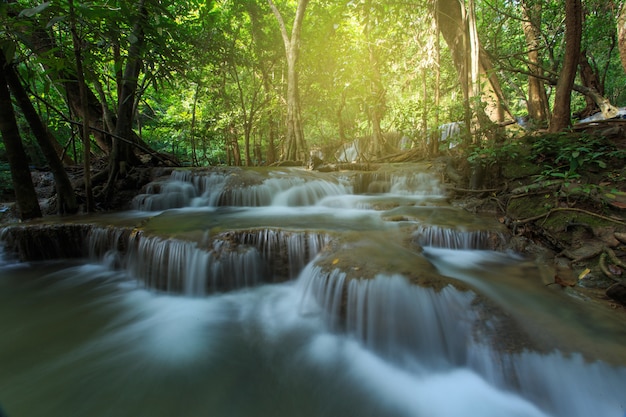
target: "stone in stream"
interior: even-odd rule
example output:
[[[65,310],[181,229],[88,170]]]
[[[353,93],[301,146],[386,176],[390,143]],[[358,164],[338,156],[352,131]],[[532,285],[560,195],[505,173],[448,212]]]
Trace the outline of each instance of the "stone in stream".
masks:
[[[626,306],[626,286],[620,283],[616,283],[609,287],[606,291],[606,295],[612,299]]]

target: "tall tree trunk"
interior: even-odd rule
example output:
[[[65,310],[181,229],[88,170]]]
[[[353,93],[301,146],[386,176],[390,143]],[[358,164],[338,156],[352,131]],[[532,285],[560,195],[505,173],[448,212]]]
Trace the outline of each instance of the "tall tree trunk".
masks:
[[[83,175],[85,186],[85,193],[86,199],[85,210],[90,213],[95,209],[91,181],[91,166],[90,162],[91,154],[90,129],[89,123],[88,96],[84,75],[82,56],[80,45],[81,40],[78,35],[76,27],[76,19],[73,0],[68,0],[70,15],[70,26],[76,63],[76,73],[80,95],[80,106],[83,117],[82,132],[83,156]]]
[[[0,129],[10,167],[12,179],[16,200],[18,215],[21,220],[28,220],[42,216],[29,168],[27,156],[23,147],[13,109],[4,69],[0,70]]]
[[[28,123],[48,164],[55,179],[55,183],[57,192],[57,208],[59,214],[72,214],[78,212],[78,206],[75,194],[71,183],[64,168],[63,164],[54,146],[55,140],[51,138],[50,133],[43,124],[37,112],[32,104],[13,67],[7,64],[4,55],[0,53],[0,68],[4,68],[4,74],[15,99]]]
[[[279,128],[279,124],[273,116],[278,112],[273,108],[269,115],[268,126],[268,148],[266,154],[266,164],[269,165],[273,164],[277,159],[276,138],[280,129]]]
[[[435,157],[439,152],[439,111],[441,86],[440,87],[441,79],[440,63],[441,53],[440,33],[439,24],[439,10],[438,12],[439,3],[436,1],[435,6],[434,20],[435,28],[435,85],[435,89],[434,108],[435,112],[434,119],[434,127],[430,136],[430,154]]]
[[[469,67],[470,85],[469,89],[471,97],[479,97],[480,93],[480,48],[477,29],[474,0],[466,0],[468,1],[466,18],[468,23],[469,57]]]
[[[549,132],[558,132],[570,126],[571,122],[571,94],[580,58],[580,53],[582,30],[582,9],[581,0],[566,0],[565,37],[565,56],[563,65],[557,85],[556,90],[554,109],[549,128]]]
[[[474,17],[473,13],[466,13],[464,2],[457,0],[436,0],[435,11],[439,30],[450,49],[455,67],[464,96],[465,107],[468,111],[465,117],[469,124],[470,108],[478,111],[477,115],[479,119],[484,119],[485,115],[493,122],[500,122],[503,118],[502,100],[504,96],[499,82],[494,72],[490,61],[482,49],[474,25],[471,24],[473,34],[470,40],[470,20]],[[480,86],[480,99],[488,106],[483,110],[470,105],[470,99],[475,95],[471,92]]]
[[[531,5],[528,0],[522,1],[522,10],[523,20],[522,24],[528,50],[529,74],[528,81],[528,109],[529,117],[540,126],[549,120],[549,106],[548,99],[543,79],[541,78],[542,72],[542,64],[539,52],[540,47],[542,3],[539,1],[535,1]]]
[[[466,34],[467,30],[463,10],[463,2],[456,0],[437,0],[435,7],[438,24],[439,29],[451,52],[454,65],[458,74],[459,82],[463,90],[463,95],[468,95],[467,86],[468,86],[467,77],[468,74],[466,62],[467,64]]]
[[[231,123],[228,133],[228,139],[230,143],[229,149],[231,149],[232,157],[232,165],[238,166],[242,165],[240,148],[238,141],[238,134],[234,123]]]
[[[618,47],[620,57],[622,66],[626,72],[626,2],[622,2],[622,6],[621,6],[617,21]]]
[[[190,129],[190,138],[192,157],[192,166],[198,166],[197,148],[195,136],[196,114],[200,88],[200,82],[197,82],[194,94],[194,99],[192,109],[192,117]]]
[[[287,131],[285,140],[286,144],[286,152],[282,159],[289,160],[306,160],[307,151],[306,146],[301,118],[301,111],[298,87],[297,66],[300,50],[300,40],[302,25],[309,0],[298,0],[296,12],[290,36],[287,31],[286,25],[280,12],[272,0],[267,0],[278,22],[286,53],[287,67],[287,116],[286,121],[287,127]]]
[[[376,43],[372,38],[371,31],[373,23],[370,15],[371,5],[371,1],[367,0],[365,4],[365,24],[364,33],[368,47],[369,59],[369,63],[370,87],[368,99],[366,99],[368,115],[372,128],[372,138],[368,149],[371,154],[376,157],[382,156],[384,145],[384,139],[381,128],[381,123],[384,113],[386,92],[383,86],[377,49],[375,45]]]
[[[347,96],[347,92],[345,88],[341,91],[341,99],[340,104],[336,112],[337,121],[338,125],[338,132],[339,142],[343,144],[347,142],[346,133],[346,124],[343,115],[343,111],[345,108]]]
[[[142,64],[142,50],[144,42],[144,26],[147,21],[147,10],[145,0],[140,0],[138,4],[138,15],[132,31],[133,42],[130,42],[127,61],[125,67],[119,96],[115,135],[109,165],[109,177],[105,189],[105,195],[110,198],[113,194],[115,181],[120,173],[125,175],[128,165],[137,165],[138,161],[130,144],[117,138],[132,139],[133,135],[132,125],[135,96],[137,89],[139,75]]]
[[[72,112],[82,118],[86,118],[90,121],[90,126],[99,129],[92,132],[98,146],[103,152],[108,153],[111,151],[111,144],[110,137],[102,132],[107,129],[105,124],[104,124],[100,101],[90,89],[87,89],[87,114],[84,114],[84,110],[81,103],[81,94],[76,76],[69,71],[63,69],[69,66],[61,52],[61,48],[57,46],[55,41],[45,29],[39,28],[40,29],[22,32],[20,38],[29,49],[39,56],[43,58],[43,62],[49,62],[53,59],[57,60],[57,65],[47,67],[48,73],[62,84],[65,91],[68,104]]]

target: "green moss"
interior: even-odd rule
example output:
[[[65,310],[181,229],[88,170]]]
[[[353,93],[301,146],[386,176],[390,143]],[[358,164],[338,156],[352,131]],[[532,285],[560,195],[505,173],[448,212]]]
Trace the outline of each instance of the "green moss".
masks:
[[[553,213],[543,222],[544,227],[556,230],[564,230],[568,225],[575,224],[583,224],[594,228],[615,225],[611,222],[603,219],[597,216],[588,215],[584,213],[572,211],[562,211]]]
[[[547,193],[544,195],[532,195],[519,198],[511,199],[506,210],[510,216],[515,219],[523,219],[537,216],[545,213],[553,208],[553,199],[551,193]]]
[[[534,163],[529,162],[526,158],[517,158],[502,165],[502,173],[504,177],[510,179],[521,178],[540,174],[542,169],[541,167]]]

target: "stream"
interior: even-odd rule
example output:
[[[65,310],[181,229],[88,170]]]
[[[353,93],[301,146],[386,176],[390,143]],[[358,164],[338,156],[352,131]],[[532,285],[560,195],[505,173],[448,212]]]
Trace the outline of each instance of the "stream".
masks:
[[[474,215],[448,203],[444,187],[426,164],[387,165],[377,171],[319,173],[297,168],[175,170],[154,181],[126,212],[58,219],[1,227],[0,237],[0,404],[7,417],[167,417],[234,416],[482,417],[625,417],[626,409],[626,323],[619,317],[583,298],[545,284],[553,272],[546,266],[506,249],[507,233],[493,217]]]

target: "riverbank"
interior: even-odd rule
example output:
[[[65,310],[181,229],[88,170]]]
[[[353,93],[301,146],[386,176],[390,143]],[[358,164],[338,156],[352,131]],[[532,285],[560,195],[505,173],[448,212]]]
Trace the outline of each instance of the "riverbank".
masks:
[[[558,150],[560,138],[549,137],[545,140],[556,140],[552,148],[539,153],[533,139],[528,139],[509,153],[503,152],[495,158],[483,155],[483,160],[476,158],[472,163],[461,157],[442,158],[437,167],[448,186],[450,197],[455,204],[475,213],[492,214],[511,231],[510,249],[551,265],[554,271],[553,280],[545,285],[600,302],[626,316],[626,280],[624,276],[626,269],[626,175],[623,156],[623,143],[618,143],[613,152],[601,151],[578,143],[565,150]],[[581,149],[586,149],[584,158],[580,157]],[[597,156],[594,160],[589,156],[593,151]],[[482,185],[472,187],[471,181]],[[574,135],[572,142],[581,139]],[[569,155],[569,161],[562,156]]]

